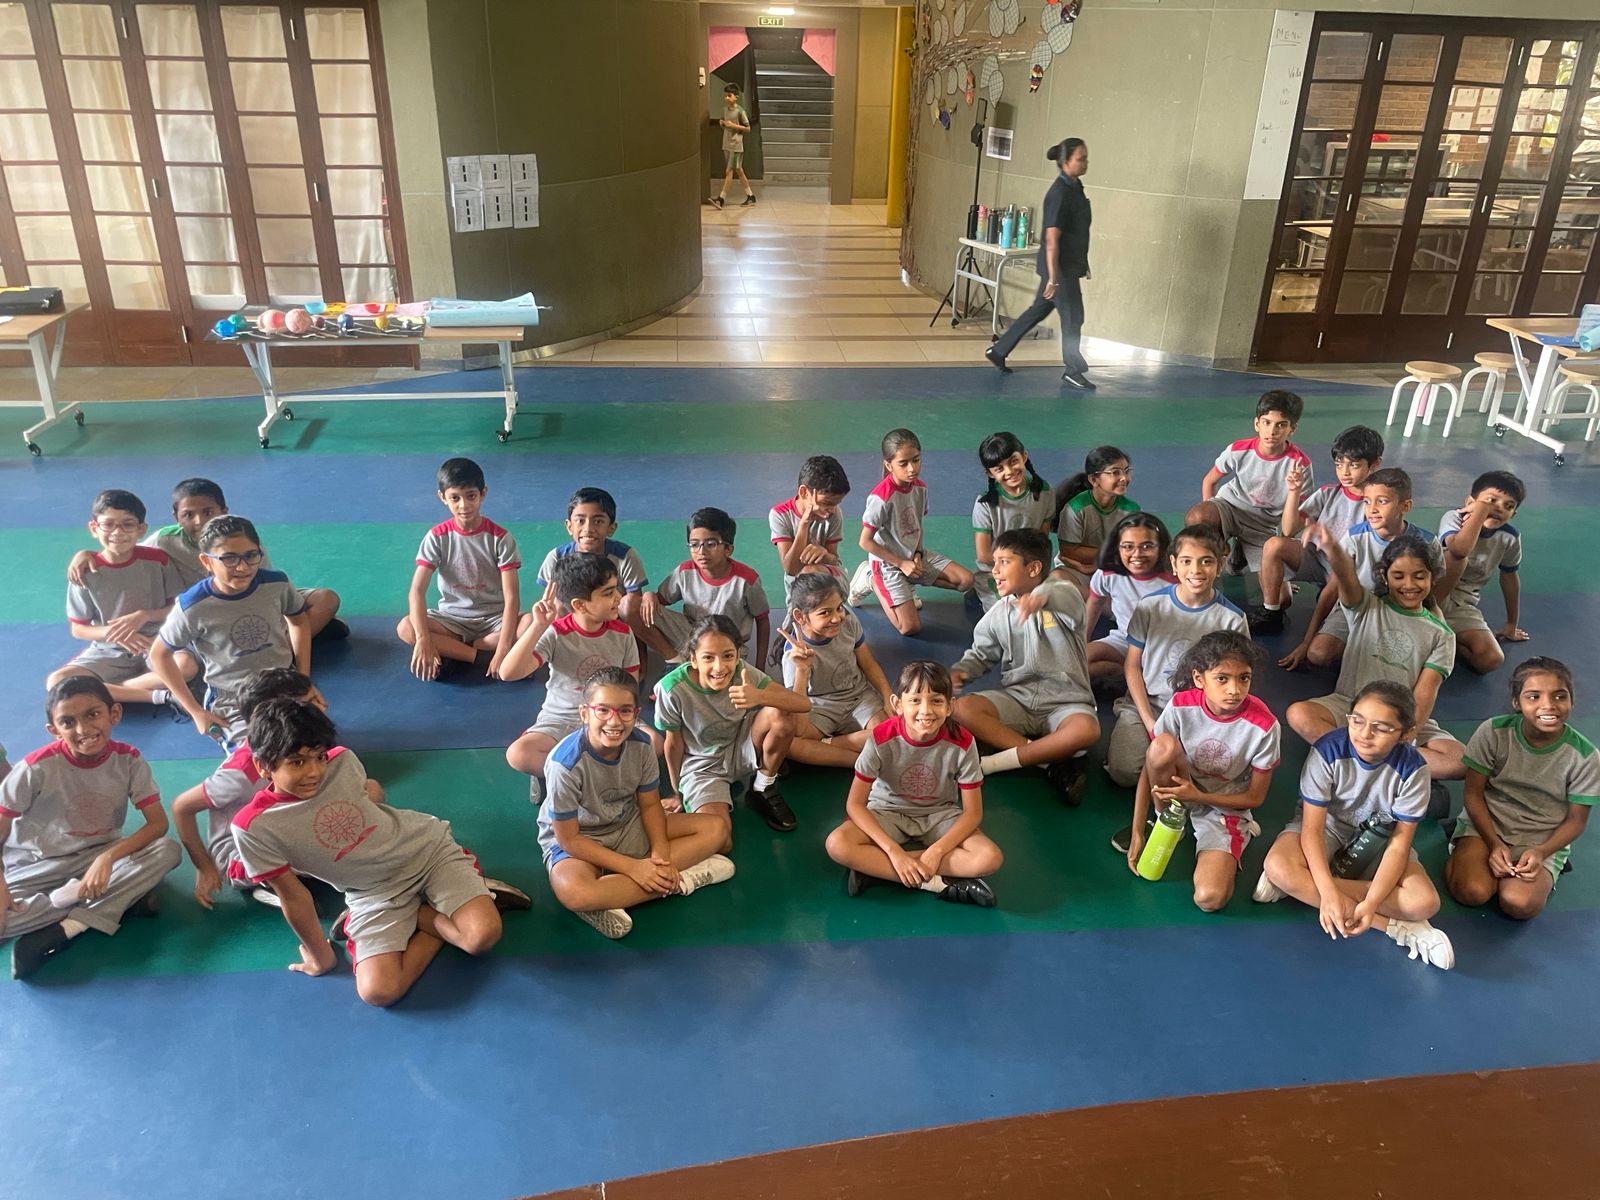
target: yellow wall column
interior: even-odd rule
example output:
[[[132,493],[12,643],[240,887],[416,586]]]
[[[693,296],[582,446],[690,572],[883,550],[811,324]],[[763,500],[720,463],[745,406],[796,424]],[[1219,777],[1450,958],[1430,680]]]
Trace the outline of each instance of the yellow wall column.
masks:
[[[909,134],[910,97],[914,25],[912,7],[899,7],[897,13],[894,48],[894,63],[888,144],[886,226],[897,229],[904,224],[905,188]]]

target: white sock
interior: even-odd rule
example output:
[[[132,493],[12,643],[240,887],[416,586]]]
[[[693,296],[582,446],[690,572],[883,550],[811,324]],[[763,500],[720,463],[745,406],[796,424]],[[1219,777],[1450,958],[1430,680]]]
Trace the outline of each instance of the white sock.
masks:
[[[1018,759],[1019,748],[1012,748],[993,754],[980,757],[980,765],[982,772],[986,775],[1020,769],[1022,765]]]
[[[766,771],[757,771],[754,784],[755,790],[761,791],[765,791],[776,785],[776,777],[765,772]]]
[[[77,904],[81,896],[81,890],[82,884],[80,879],[74,878],[50,892],[49,897],[52,907],[60,909],[69,909]]]
[[[152,690],[151,697],[151,703],[154,705],[163,705],[168,703],[172,697],[170,692],[164,689],[158,688]]]
[[[946,880],[940,875],[936,874],[920,885],[920,890],[930,891],[935,893],[942,892],[947,885]]]
[[[1264,600],[1262,606],[1265,611],[1279,611],[1282,605],[1275,603],[1269,603]]]
[[[78,936],[87,931],[88,926],[78,920],[67,918],[59,924],[69,940]]]
[[[821,740],[822,744],[831,745],[834,739],[832,735],[822,737]]]

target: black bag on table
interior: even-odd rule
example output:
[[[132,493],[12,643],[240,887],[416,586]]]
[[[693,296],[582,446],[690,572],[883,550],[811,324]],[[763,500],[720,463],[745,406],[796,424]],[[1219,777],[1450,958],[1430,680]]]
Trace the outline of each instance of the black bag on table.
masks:
[[[62,289],[45,287],[0,287],[0,315],[35,315],[62,312],[64,307]]]

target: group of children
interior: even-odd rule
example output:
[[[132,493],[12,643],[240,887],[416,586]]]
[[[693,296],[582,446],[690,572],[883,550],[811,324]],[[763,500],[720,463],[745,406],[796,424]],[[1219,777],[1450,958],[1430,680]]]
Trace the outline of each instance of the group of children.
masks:
[[[1503,662],[1499,640],[1517,640],[1520,481],[1503,471],[1484,474],[1435,536],[1410,524],[1411,480],[1382,464],[1382,437],[1358,426],[1334,440],[1335,483],[1314,490],[1311,460],[1292,443],[1302,400],[1274,390],[1256,404],[1255,435],[1223,450],[1176,535],[1128,496],[1132,462],[1113,446],[1091,450],[1082,473],[1052,489],[1013,434],[994,433],[978,449],[989,482],[973,506],[975,571],[927,546],[920,442],[908,428],[889,431],[857,544],[868,557],[853,574],[840,558],[847,473],[834,457],[812,456],[768,522],[784,575],[785,603],[775,621],[758,573],[734,558],[736,522],[722,509],[699,508],[686,525],[688,557],[652,587],[637,551],[617,539],[617,504],[600,488],[579,488],[567,505],[569,541],[544,556],[532,604],[523,605],[516,539],[482,512],[488,488],[478,464],[456,457],[439,468],[436,490],[451,516],[423,536],[399,634],[418,679],[435,679],[447,660],[507,681],[548,670],[543,706],[505,755],[530,781],[540,848],[556,900],[609,938],[628,934],[635,905],[730,879],[733,805],[739,797],[776,832],[798,826],[778,784],[790,762],[854,770],[841,821],[825,838],[853,896],[875,880],[987,907],[1003,852],[982,830],[984,778],[1038,767],[1068,806],[1083,803],[1102,699],[1114,698],[1105,770],[1133,793],[1131,822],[1112,843],[1137,868],[1154,810],[1176,815],[1195,831],[1194,903],[1210,912],[1227,904],[1280,755],[1280,722],[1252,691],[1261,658],[1250,631],[1282,631],[1297,582],[1317,589],[1311,625],[1282,665],[1341,663],[1333,694],[1290,706],[1288,725],[1309,744],[1297,815],[1272,844],[1253,898],[1306,902],[1333,938],[1376,928],[1435,967],[1454,965],[1449,937],[1429,923],[1441,901],[1411,846],[1419,821],[1449,814],[1442,779],[1466,779],[1445,882],[1456,900],[1526,918],[1541,911],[1600,792],[1600,756],[1569,723],[1574,682],[1561,662],[1533,657],[1512,672],[1510,712],[1485,721],[1464,747],[1431,716],[1458,655],[1482,672]],[[444,942],[480,954],[500,937],[500,912],[531,905],[519,889],[485,877],[437,817],[392,807],[337,735],[309,670],[314,635],[328,636],[338,596],[297,589],[268,563],[253,524],[228,513],[215,483],[186,479],[173,495],[178,524],[148,536],[138,498],[113,490],[96,497],[89,529],[102,549],[69,565],[68,619],[88,648],[47,680],[49,743],[0,782],[0,827],[5,834],[0,936],[13,937],[13,974],[25,975],[88,928],[111,933],[125,914],[152,911],[152,888],[179,860],[148,767],[111,733],[125,702],[169,704],[222,744],[227,760],[172,804],[179,841],[195,864],[201,905],[229,886],[279,908],[301,944],[297,971],[324,973],[344,941],[364,1000],[386,1005],[403,995]],[[872,596],[897,633],[917,634],[922,586],[968,593],[978,615],[969,648],[953,665],[914,660],[891,682],[869,648],[857,607]],[[1220,593],[1221,574],[1258,569],[1262,602],[1244,612]],[[306,881],[340,891],[346,909],[325,936]],[[1480,613],[1481,589],[1498,573],[1508,617],[1496,635]],[[146,824],[125,838],[121,824],[131,801]],[[643,704],[651,649],[665,668]],[[996,686],[965,690],[998,666]]]

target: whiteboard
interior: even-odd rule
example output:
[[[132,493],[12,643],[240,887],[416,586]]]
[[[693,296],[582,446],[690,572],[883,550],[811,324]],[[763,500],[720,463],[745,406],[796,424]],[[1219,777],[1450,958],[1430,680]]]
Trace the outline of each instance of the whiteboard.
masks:
[[[1279,10],[1274,16],[1258,113],[1252,136],[1252,149],[1245,182],[1244,199],[1278,199],[1282,191],[1285,166],[1290,152],[1312,28],[1313,12]]]

